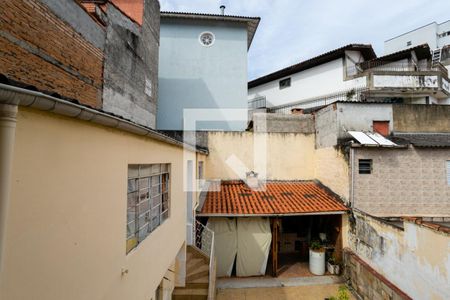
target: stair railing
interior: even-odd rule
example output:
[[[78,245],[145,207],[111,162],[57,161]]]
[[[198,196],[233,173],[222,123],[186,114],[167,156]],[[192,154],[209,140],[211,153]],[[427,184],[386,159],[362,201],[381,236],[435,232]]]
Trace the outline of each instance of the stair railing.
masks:
[[[215,268],[214,235],[214,231],[202,224],[196,220],[194,228],[195,246],[204,254],[209,257],[209,278],[208,299],[213,300],[215,297],[215,280],[216,272]]]

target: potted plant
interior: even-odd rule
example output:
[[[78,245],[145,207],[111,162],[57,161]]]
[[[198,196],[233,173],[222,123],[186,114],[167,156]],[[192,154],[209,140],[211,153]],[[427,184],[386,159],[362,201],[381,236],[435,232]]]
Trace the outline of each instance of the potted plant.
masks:
[[[325,250],[321,243],[317,240],[315,240],[311,242],[309,252],[309,266],[310,272],[316,275],[324,275],[325,273]]]
[[[333,256],[328,259],[327,264],[327,269],[330,274],[340,275],[339,274],[340,270],[340,266],[336,259],[333,254]]]

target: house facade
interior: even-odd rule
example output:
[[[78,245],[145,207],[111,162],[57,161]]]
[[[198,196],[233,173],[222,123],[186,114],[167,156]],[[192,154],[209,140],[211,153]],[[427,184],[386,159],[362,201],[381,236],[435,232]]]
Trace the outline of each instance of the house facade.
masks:
[[[165,130],[218,130],[243,131],[246,127],[246,120],[202,120],[200,116],[196,128],[185,128],[185,121],[184,110],[195,109],[209,109],[213,110],[226,109],[247,109],[247,52],[250,46],[259,22],[259,18],[219,15],[161,12],[161,30],[159,66],[159,92],[158,115],[158,129]]]
[[[294,109],[306,109],[326,105],[338,101],[365,102],[390,102],[420,104],[449,104],[450,93],[448,71],[442,63],[433,61],[430,48],[426,45],[421,45],[377,58],[370,45],[363,45],[351,44],[297,64],[253,80],[249,82],[249,108],[253,110],[263,108],[271,112],[289,113]]]
[[[0,112],[1,217],[0,224],[0,299],[170,299],[175,288],[186,286],[186,233],[187,208],[195,206],[197,194],[185,192],[186,178],[197,178],[197,160],[202,160],[206,153],[156,131],[156,113],[159,19],[159,1],[80,1],[2,1],[0,22],[3,30],[1,55]]]

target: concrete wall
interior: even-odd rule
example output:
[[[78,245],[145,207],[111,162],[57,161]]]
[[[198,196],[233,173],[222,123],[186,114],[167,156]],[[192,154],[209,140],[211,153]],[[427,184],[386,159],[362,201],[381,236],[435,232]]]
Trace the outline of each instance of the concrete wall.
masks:
[[[13,300],[24,299],[72,300],[87,299],[150,299],[185,242],[186,230],[186,195],[183,191],[183,168],[185,164],[182,148],[125,132],[34,110],[19,108],[15,140],[10,211],[8,215],[4,271],[1,275],[0,298]],[[153,163],[171,163],[170,217],[131,252],[126,256],[127,173],[129,164],[148,164]],[[195,160],[195,153],[190,153],[185,158]],[[122,275],[124,269],[129,272]]]
[[[396,227],[366,215],[355,213],[355,222],[350,232],[349,241],[351,250],[355,253],[374,270],[413,299],[450,299],[450,292],[448,288],[450,284],[450,238],[449,234],[410,222],[404,222],[403,229]],[[383,293],[389,295],[391,288],[384,283],[380,283],[379,276],[377,280],[371,280],[366,267],[354,266],[347,262],[347,269],[346,273],[352,277],[352,285],[361,294],[370,299],[378,299],[379,293],[384,297]],[[394,295],[392,299],[401,299]]]
[[[450,216],[450,187],[447,183],[446,161],[450,159],[450,148],[420,148],[398,149],[376,148],[359,148],[355,150],[354,191],[354,207],[376,216]],[[373,159],[372,174],[358,174],[358,159]]]
[[[315,169],[315,178],[319,180],[342,198],[347,203],[349,199],[349,189],[350,185],[349,178],[349,170],[348,159],[341,150],[334,147],[324,148],[316,149],[314,165]]]
[[[26,1],[22,0],[14,1],[0,1],[0,45],[0,73],[11,79],[47,92],[78,100],[80,103],[100,108],[102,104],[103,40],[104,36],[103,30],[84,12],[82,8],[72,1],[40,1],[34,0]],[[66,16],[61,19],[62,14]]]
[[[393,105],[394,131],[401,132],[450,132],[450,106],[444,105]]]
[[[299,101],[352,89],[356,87],[366,87],[366,78],[364,77],[344,81],[344,64],[343,59],[337,59],[332,61],[289,76],[291,79],[291,86],[280,90],[279,87],[279,80],[282,80],[283,78],[249,89],[248,94],[248,101],[265,95],[268,107],[281,105],[296,101]]]
[[[161,18],[161,34],[159,75],[158,129],[167,130],[183,130],[183,109],[196,108],[207,109],[236,108],[247,109],[247,28],[245,24],[237,24],[233,22],[217,22],[194,20],[177,20]],[[247,122],[244,120],[235,122],[201,122],[197,124],[197,128],[203,130],[229,130],[240,131],[245,130]],[[212,46],[206,47],[199,43],[199,35],[206,31],[212,32],[215,36],[215,41]]]
[[[107,7],[108,22],[106,32],[107,36],[105,50],[104,73],[103,102],[103,109],[131,120],[135,122],[151,128],[156,128],[156,118],[158,91],[158,62],[159,40],[159,2],[155,0],[145,0],[142,27],[126,16],[113,5],[109,3]]]
[[[205,159],[206,167],[205,179],[232,179],[245,178],[245,172],[253,170],[259,173],[259,177],[274,180],[298,180],[317,179],[347,201],[349,197],[349,171],[347,160],[341,151],[331,147],[316,150],[314,146],[314,135],[298,133],[257,133],[247,132],[243,133],[223,132],[208,132],[208,146],[210,153]],[[266,140],[267,148],[267,156],[266,160],[259,156],[263,153],[264,140]],[[267,167],[267,177],[263,176],[262,166],[265,162]],[[258,145],[255,153],[254,144]]]
[[[264,162],[267,166],[267,179],[286,180],[315,179],[314,158],[314,135],[299,134],[291,133],[258,133],[244,132],[240,133],[234,132],[210,132],[208,138],[208,145],[210,153],[206,159],[206,179],[237,179],[241,176],[245,177],[245,172],[252,170],[258,173],[263,178],[262,173]],[[264,160],[257,155],[261,155],[265,145],[264,140],[266,140],[267,150],[267,160]],[[236,166],[237,173],[229,165]]]
[[[314,118],[312,114],[298,115],[294,114],[286,115],[282,114],[264,113],[254,113],[252,117],[253,121],[253,132],[286,133],[314,133]]]
[[[315,117],[316,135],[316,148],[329,147],[336,145],[340,139],[350,138],[351,136],[345,131],[373,131],[373,121],[389,121],[390,132],[393,130],[393,119],[392,104],[356,103],[336,103],[326,107],[317,112]]]

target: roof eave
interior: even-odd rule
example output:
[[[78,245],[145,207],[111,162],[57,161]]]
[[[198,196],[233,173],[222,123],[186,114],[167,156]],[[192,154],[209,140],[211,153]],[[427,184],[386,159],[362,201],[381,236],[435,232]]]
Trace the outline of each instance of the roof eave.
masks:
[[[194,19],[212,21],[236,22],[243,23],[247,23],[247,35],[248,45],[247,49],[249,49],[253,40],[260,21],[260,17],[249,17],[229,15],[204,14],[198,13],[191,13],[173,12],[161,11],[161,18],[187,19]]]

